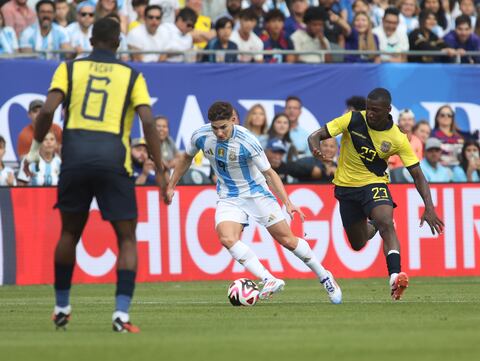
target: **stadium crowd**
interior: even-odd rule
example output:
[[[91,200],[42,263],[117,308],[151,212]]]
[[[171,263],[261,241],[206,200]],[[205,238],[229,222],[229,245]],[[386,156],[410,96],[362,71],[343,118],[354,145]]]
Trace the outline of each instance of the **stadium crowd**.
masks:
[[[0,54],[6,54],[39,52],[45,58],[85,56],[92,48],[89,41],[93,23],[96,19],[108,16],[118,20],[122,29],[121,54],[123,60],[147,62],[256,62],[260,63],[389,62],[454,62],[460,59],[462,63],[480,63],[480,56],[467,56],[466,51],[480,51],[480,20],[476,17],[480,7],[479,0],[239,0],[0,0]],[[308,53],[313,51],[338,49],[372,51],[385,51],[393,54],[376,55]],[[439,51],[446,56],[401,54],[407,50]],[[275,49],[282,50],[294,50],[303,53],[273,54],[250,53]],[[196,49],[213,50],[207,54],[187,53]],[[54,51],[69,51],[67,55],[60,55]],[[239,53],[228,53],[227,50],[238,50]]]
[[[285,101],[284,111],[276,114],[270,123],[263,105],[257,104],[250,108],[242,122],[236,112],[236,121],[255,135],[265,150],[266,155],[272,167],[285,183],[309,182],[314,183],[330,183],[336,170],[339,147],[336,139],[332,138],[322,142],[322,153],[333,160],[321,161],[311,155],[307,141],[309,133],[298,124],[302,109],[302,100],[295,96],[289,96]],[[413,111],[406,109],[400,111],[397,121],[398,126],[407,136],[419,160],[423,172],[429,182],[480,182],[480,147],[478,141],[478,131],[472,134],[458,130],[455,120],[455,111],[448,105],[444,105],[437,109],[433,130],[427,120],[416,120]],[[25,173],[23,161],[16,167],[6,166],[2,160],[5,154],[6,144],[5,138],[0,135],[0,186],[34,186],[57,185],[61,164],[62,129],[54,124],[45,138],[40,149],[41,161],[37,164],[30,164],[31,178]],[[137,185],[155,185],[155,167],[143,138],[131,139],[131,153],[133,172]],[[166,168],[172,171],[181,154],[169,132],[169,118],[158,114],[155,118],[158,137],[162,142],[161,152]],[[180,184],[209,184],[217,182],[207,159],[200,151],[195,158],[191,168],[183,178]],[[43,104],[42,100],[35,100],[30,103],[28,113],[31,123],[22,130],[18,136],[16,153],[19,159],[23,159],[30,148],[33,137],[33,131],[38,113]],[[388,170],[392,183],[403,183],[414,182],[398,156],[394,156],[389,159]],[[345,112],[365,110],[366,99],[360,96],[354,96],[347,99]]]

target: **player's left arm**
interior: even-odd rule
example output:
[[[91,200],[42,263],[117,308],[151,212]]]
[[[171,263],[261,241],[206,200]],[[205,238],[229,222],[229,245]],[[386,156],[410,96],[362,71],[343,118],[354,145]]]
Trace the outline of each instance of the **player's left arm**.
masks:
[[[266,179],[269,186],[285,206],[288,213],[293,220],[294,213],[298,213],[300,216],[303,223],[305,217],[302,211],[290,201],[289,197],[281,180],[277,173],[271,167],[267,170],[262,172]]]
[[[443,233],[444,224],[442,220],[437,215],[432,201],[430,189],[425,177],[418,163],[415,165],[407,168],[414,180],[415,185],[417,190],[421,196],[423,200],[425,205],[425,209],[423,214],[421,220],[420,226],[423,226],[424,222],[427,222],[431,229],[432,234],[438,233],[439,234]]]

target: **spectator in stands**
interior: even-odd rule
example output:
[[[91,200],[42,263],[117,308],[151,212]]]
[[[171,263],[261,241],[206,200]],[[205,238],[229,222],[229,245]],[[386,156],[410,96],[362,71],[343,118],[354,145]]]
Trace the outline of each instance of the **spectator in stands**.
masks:
[[[215,28],[217,36],[211,40],[209,42],[206,48],[208,50],[216,50],[216,54],[208,54],[204,55],[203,60],[204,62],[219,63],[230,63],[238,61],[237,54],[226,54],[223,50],[238,50],[237,45],[233,42],[229,40],[233,30],[234,23],[232,19],[227,17],[222,17],[215,22]]]
[[[293,50],[294,48],[292,41],[286,36],[284,30],[285,16],[279,9],[271,9],[265,16],[265,29],[259,38],[263,41],[264,49],[268,50],[278,49],[282,50]],[[266,55],[263,60],[267,63],[294,63],[296,57],[292,54],[283,55],[279,54],[272,55]]]
[[[149,0],[132,0],[132,5],[133,9],[137,16],[136,20],[130,22],[128,26],[128,32],[129,32],[141,24],[145,24],[145,10],[149,4]],[[162,12],[162,19],[164,16],[163,11],[164,11],[162,7],[161,6]],[[158,5],[153,3],[150,5]]]
[[[264,107],[260,104],[254,104],[249,110],[246,116],[244,126],[258,139],[261,144],[265,144],[268,137],[266,133],[268,124],[266,114]]]
[[[124,13],[120,13],[118,4],[117,0],[97,0],[97,3],[95,13],[96,15],[95,20],[106,17],[108,15],[113,13],[117,15],[120,20],[121,30],[122,34],[126,34],[128,29],[128,19]]]
[[[382,20],[384,16],[385,10],[390,7],[394,7],[389,4],[389,0],[373,0],[371,6],[371,8],[370,12],[373,25],[376,27],[380,26],[382,24]],[[352,19],[353,21],[353,16]]]
[[[399,31],[399,12],[397,8],[390,7],[385,10],[381,25],[373,29],[373,33],[377,36],[379,43],[379,50],[397,53],[409,50],[409,43],[407,34],[403,31]],[[381,62],[394,62],[398,63],[402,62],[406,62],[407,58],[406,54],[385,55],[385,54],[381,56]]]
[[[290,137],[300,156],[311,155],[308,145],[307,139],[310,134],[306,130],[299,125],[299,120],[302,110],[302,103],[300,99],[296,96],[288,96],[285,102],[285,113],[288,118],[290,126]]]
[[[459,162],[458,156],[460,155],[463,143],[464,143],[464,138],[459,131],[455,121],[455,114],[452,108],[448,105],[443,105],[436,111],[434,128],[430,136],[440,140],[442,145],[442,154],[441,161],[444,166],[456,166]]]
[[[128,47],[127,40],[125,34],[121,32],[120,35],[120,44],[117,50],[117,52],[122,52],[120,55],[116,56],[125,62],[130,60],[130,58],[128,54],[124,53],[126,51],[128,51]],[[116,12],[112,12],[114,13],[107,14],[105,17],[113,20],[120,24],[121,22],[120,15]]]
[[[261,144],[265,148],[269,140],[274,139],[279,139],[283,141],[287,151],[283,160],[285,162],[290,162],[298,158],[298,153],[296,149],[291,140],[290,133],[290,126],[288,118],[285,113],[279,113],[274,116],[268,132],[268,138],[266,142]]]
[[[304,20],[306,26],[306,30],[299,29],[294,32],[291,37],[294,47],[296,51],[310,51],[327,50],[331,49],[331,45],[324,32],[324,27],[328,17],[327,13],[320,7],[309,7],[305,13]],[[331,61],[331,55],[315,54],[303,54],[297,56],[297,61],[304,63],[322,63]]]
[[[420,120],[414,125],[413,130],[413,134],[419,138],[423,145],[424,146],[426,142],[426,141],[430,136],[431,132],[431,128],[429,122],[426,120]]]
[[[178,151],[175,142],[171,137],[169,133],[169,122],[167,117],[162,115],[157,115],[155,118],[155,122],[158,136],[161,141],[161,149],[162,159],[165,165],[169,169],[173,169],[175,166],[175,162]]]
[[[135,51],[163,51],[164,41],[159,30],[162,17],[162,8],[157,5],[150,5],[145,8],[145,24],[141,24],[134,28],[127,36],[127,41],[129,49]],[[162,56],[157,53],[145,54],[136,53],[131,55],[134,61],[145,62],[158,62]]]
[[[475,26],[474,33],[478,36],[480,36],[480,15],[477,19]]]
[[[249,8],[241,11],[239,15],[240,21],[240,25],[239,29],[233,31],[230,40],[235,43],[240,51],[263,51],[263,42],[253,31],[257,22],[257,17],[253,9]],[[239,54],[238,59],[241,62],[254,62],[263,63],[263,55],[261,54],[254,55],[246,54]]]
[[[82,52],[89,52],[92,50],[92,46],[90,42],[95,13],[95,6],[93,2],[89,1],[84,1],[77,5],[77,16],[76,14],[77,21],[71,24],[66,28],[69,35],[72,48],[75,50],[77,55],[82,57],[88,55]]]
[[[69,7],[67,1],[68,0],[55,0],[55,18],[54,22],[63,27],[66,28],[70,23],[67,18],[68,17]]]
[[[240,0],[226,0],[226,10],[216,17],[214,21],[216,23],[220,18],[225,17],[229,18],[229,19],[233,20],[233,25],[234,23],[233,29],[238,29],[239,25],[239,14],[242,9],[242,1]]]
[[[480,148],[478,144],[475,140],[466,140],[462,148],[460,160],[460,164],[453,168],[453,182],[480,182]]]
[[[170,23],[171,24],[175,24],[176,16],[180,8],[179,0],[149,0],[148,5],[159,5],[162,9],[162,24]],[[181,0],[182,8],[185,3],[185,0]]]
[[[16,184],[15,176],[14,172],[12,168],[6,166],[3,162],[3,158],[5,154],[6,150],[6,142],[3,136],[0,135],[0,186],[15,186]]]
[[[346,108],[345,113],[352,111],[361,111],[366,110],[366,98],[362,96],[352,96],[346,100]]]
[[[406,32],[408,36],[411,32],[419,27],[419,21],[417,16],[419,8],[416,0],[400,0],[398,6],[400,12],[399,21],[400,19],[399,30],[402,32]]]
[[[356,14],[354,17],[352,31],[346,40],[345,49],[350,50],[367,50],[371,51],[378,50],[379,45],[378,37],[373,32],[371,20],[366,13],[361,12]],[[380,63],[380,55],[345,55],[345,62],[371,62]]]
[[[216,36],[215,32],[212,28],[212,22],[209,16],[202,15],[203,0],[185,0],[185,6],[191,9],[195,12],[197,16],[197,20],[195,24],[193,32],[191,34],[194,40],[194,47],[197,48],[202,49],[206,47],[208,42]]]
[[[419,28],[412,31],[409,35],[410,50],[439,51],[444,52],[450,56],[455,56],[456,52],[454,49],[448,48],[444,41],[437,36],[432,30],[436,24],[436,15],[430,10],[422,10],[419,15]],[[446,60],[445,57],[424,55],[426,56],[415,56],[417,55],[408,57],[409,62],[426,63],[441,62]]]
[[[4,20],[3,15],[0,11],[0,54],[13,54],[18,51],[18,42],[16,34],[14,29],[10,26],[6,26]]]
[[[54,131],[49,131],[45,137],[40,147],[39,153],[40,159],[38,163],[30,163],[28,168],[32,176],[27,175],[24,169],[25,165],[24,163],[26,158],[22,160],[17,177],[18,184],[21,186],[31,185],[32,186],[56,186],[58,183],[61,165],[61,158],[56,154],[58,146]]]
[[[22,158],[29,152],[33,138],[34,128],[36,123],[36,119],[38,115],[41,108],[45,103],[41,100],[37,99],[30,102],[28,110],[28,116],[31,120],[31,124],[23,128],[19,134],[17,141],[17,154],[18,158]],[[61,147],[62,139],[62,129],[57,124],[53,123],[51,127],[51,131],[53,131],[55,135],[57,145]],[[57,153],[59,150],[57,148]]]
[[[263,9],[267,9],[267,13],[272,10],[275,9],[279,9],[277,10],[281,11],[285,18],[289,17],[290,15],[289,4],[291,0],[270,0],[266,0],[265,4],[263,5]],[[288,5],[287,2],[287,1],[288,1]]]
[[[334,10],[335,0],[319,0],[319,5],[323,8],[327,15],[325,22],[324,28],[324,32],[326,37],[330,43],[332,49],[341,49],[345,48],[345,38],[349,36],[351,32],[351,28],[347,21],[342,18],[341,15]],[[337,59],[334,61],[342,61],[343,59]]]
[[[480,56],[466,56],[465,51],[480,51],[480,37],[473,33],[470,15],[459,15],[455,21],[455,29],[445,35],[444,40],[448,47],[455,49],[457,49],[457,54],[461,56],[461,63],[470,63],[468,64],[480,63]]]
[[[63,50],[67,51],[72,50],[69,37],[66,29],[53,22],[55,15],[55,4],[50,0],[40,0],[36,5],[36,9],[38,20],[38,22],[26,28],[22,33],[20,37],[20,51],[23,52],[30,53],[34,51],[54,51]],[[46,53],[43,57],[47,59],[60,58],[59,54]]]
[[[37,17],[35,13],[28,5],[26,0],[10,0],[0,8],[5,22],[5,25],[14,29],[16,34],[17,38],[19,38],[21,34],[26,28],[35,23]]]
[[[405,109],[400,111],[398,119],[398,126],[402,132],[406,134],[409,140],[410,144],[416,155],[420,161],[423,157],[423,143],[418,137],[413,134],[413,128],[415,124],[415,116],[413,112],[409,109]],[[394,155],[389,158],[388,163],[389,168],[392,169],[398,168],[403,166],[403,163],[398,155]]]
[[[448,30],[448,23],[445,10],[443,4],[441,0],[422,0],[420,3],[420,10],[431,10],[435,15],[437,23],[431,30],[436,35],[440,38],[442,38]]]
[[[136,185],[156,185],[155,176],[155,165],[149,154],[147,146],[145,140],[142,138],[136,138],[131,140],[131,155],[133,172],[133,176]]]
[[[192,31],[197,20],[197,14],[190,8],[187,7],[180,10],[177,16],[174,24],[168,23],[164,23],[160,26],[159,31],[161,33],[163,44],[163,50],[174,52],[184,52],[193,49],[193,39],[190,33]],[[191,59],[186,58],[182,55],[169,54],[161,57],[161,59],[170,62],[174,62],[191,61]]]
[[[429,138],[426,142],[425,147],[425,151],[424,158],[420,162],[420,166],[428,182],[432,183],[447,182],[452,182],[452,174],[451,170],[447,167],[443,166],[440,162],[441,155],[442,151],[441,148],[442,144],[439,139],[433,138]]]
[[[355,15],[361,12],[366,13],[370,18],[371,16],[371,10],[369,2],[366,0],[354,0],[352,4],[353,19],[355,16]],[[353,24],[353,20],[352,18],[352,22]]]
[[[264,30],[266,10],[265,12],[264,8],[263,8],[266,1],[267,0],[250,0],[250,5],[251,5],[249,9],[251,9],[255,15],[257,21],[253,31],[258,36],[260,36]]]
[[[265,154],[271,166],[277,173],[285,184],[286,180],[287,182],[288,171],[286,163],[283,160],[287,153],[287,149],[285,144],[281,139],[271,138],[268,142],[265,148]]]
[[[290,4],[290,15],[285,21],[284,28],[286,36],[289,37],[296,31],[300,29],[305,30],[306,26],[304,22],[304,17],[305,13],[309,6],[308,1],[306,0],[292,0]]]
[[[472,26],[473,27],[475,26],[477,19],[477,17],[474,0],[460,0],[458,1],[459,5],[460,15],[466,15],[470,17]]]

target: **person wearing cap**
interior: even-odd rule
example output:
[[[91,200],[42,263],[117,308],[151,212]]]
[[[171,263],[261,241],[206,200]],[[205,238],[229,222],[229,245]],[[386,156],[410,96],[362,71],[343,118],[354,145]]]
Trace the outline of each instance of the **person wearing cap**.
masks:
[[[284,156],[288,150],[287,146],[284,141],[278,138],[273,138],[268,141],[265,151],[267,158],[270,163],[271,167],[278,173],[283,182],[285,182],[287,178],[287,172],[286,165],[283,161]]]
[[[155,172],[155,165],[153,161],[150,157],[148,150],[147,145],[144,138],[134,138],[131,143],[131,156],[132,160],[133,176],[135,180],[135,185],[156,185]]]
[[[31,123],[22,129],[17,139],[17,157],[20,159],[24,157],[29,151],[33,140],[34,134],[34,129],[37,117],[39,112],[44,103],[45,102],[39,99],[35,99],[29,104],[28,113]],[[57,153],[59,153],[60,148],[62,141],[62,128],[56,124],[52,124],[50,129],[54,132],[56,140],[58,146]]]
[[[449,168],[444,166],[440,163],[442,152],[442,143],[439,139],[435,138],[428,138],[425,144],[424,160],[420,161],[420,166],[428,182],[433,183],[452,182],[452,172]]]
[[[390,181],[387,171],[389,157],[395,154],[399,156],[413,178],[416,187],[425,204],[425,209],[420,219],[420,226],[427,222],[433,235],[442,233],[444,225],[435,210],[430,191],[419,161],[412,148],[407,137],[393,121],[391,114],[392,108],[392,100],[390,92],[384,88],[375,88],[368,94],[365,111],[347,113],[332,120],[309,136],[308,142],[313,155],[320,160],[327,160],[331,157],[320,147],[320,142],[342,134],[341,146],[337,169],[334,176],[335,196],[339,202],[340,214],[351,247],[356,251],[362,250],[378,230],[383,240],[383,248],[387,266],[390,295],[394,301],[400,300],[409,283],[409,276],[401,270],[400,243],[394,226],[393,211],[396,206],[387,185]]]
[[[76,22],[71,23],[67,28],[67,31],[70,37],[70,43],[72,47],[76,52],[78,57],[82,57],[88,55],[84,51],[90,52],[92,48],[90,41],[95,13],[95,3],[89,0],[79,3],[76,7]]]

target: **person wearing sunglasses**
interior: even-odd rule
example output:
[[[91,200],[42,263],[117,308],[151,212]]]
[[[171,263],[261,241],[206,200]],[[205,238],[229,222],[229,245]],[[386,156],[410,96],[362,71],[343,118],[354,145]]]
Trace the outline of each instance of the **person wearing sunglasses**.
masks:
[[[435,116],[435,121],[434,128],[431,136],[440,140],[442,144],[442,152],[441,161],[442,165],[452,167],[458,165],[459,161],[458,157],[461,151],[464,141],[464,137],[460,133],[455,121],[455,114],[452,107],[449,105],[443,105],[438,110]]]
[[[82,57],[87,56],[92,49],[90,41],[95,13],[95,4],[90,1],[83,1],[76,6],[76,20],[78,20],[67,27],[67,31],[70,37],[71,45],[74,49],[76,51],[77,57]]]

